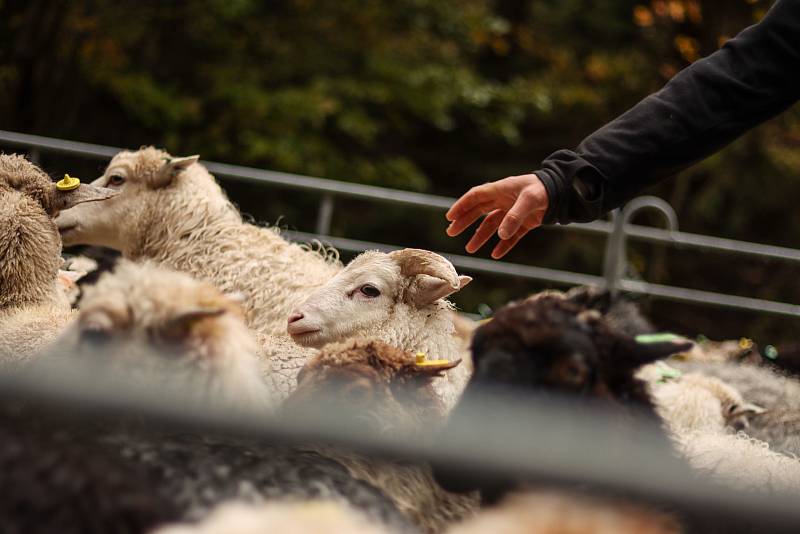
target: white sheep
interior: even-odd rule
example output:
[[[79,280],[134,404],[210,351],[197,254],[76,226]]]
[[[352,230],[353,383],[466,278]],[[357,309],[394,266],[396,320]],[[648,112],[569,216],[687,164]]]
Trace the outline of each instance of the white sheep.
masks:
[[[541,490],[509,495],[496,507],[484,510],[474,517],[446,531],[447,534],[590,534],[678,534],[684,531],[679,522],[673,517],[648,507],[618,501],[562,492]]]
[[[472,280],[467,276],[459,276],[452,264],[442,256],[429,251],[414,249],[404,249],[387,253],[372,251],[361,254],[348,264],[346,268],[310,295],[289,317],[287,330],[295,342],[305,347],[320,347],[327,343],[358,336],[381,340],[391,345],[413,353],[421,352],[431,359],[452,360],[468,357],[462,349],[459,338],[455,336],[451,305],[445,298],[462,288]],[[455,368],[436,388],[448,410],[454,406],[470,375],[470,365]]]
[[[800,486],[800,461],[772,450],[767,443],[749,437],[742,433],[732,434],[729,429],[732,422],[745,415],[762,413],[764,409],[745,401],[739,391],[718,379],[697,373],[689,373],[676,379],[663,382],[651,382],[649,386],[658,413],[663,419],[678,450],[694,469],[719,482],[742,489],[797,491]]]
[[[83,184],[72,190],[59,190],[44,172],[20,155],[0,155],[0,357],[7,362],[23,362],[39,352],[51,342],[73,317],[65,288],[59,280],[61,241],[52,217],[62,210],[81,203],[110,198],[115,192]]]
[[[226,293],[242,294],[248,326],[259,333],[279,335],[285,333],[285,321],[291,310],[311,292],[339,271],[342,267],[335,256],[287,242],[275,228],[265,228],[246,223],[205,167],[198,163],[198,157],[174,158],[163,151],[149,147],[133,152],[124,151],[114,156],[103,175],[93,183],[117,190],[121,194],[107,201],[79,207],[62,213],[56,221],[66,245],[90,244],[108,247],[122,252],[126,258],[134,260],[150,259],[158,263],[209,281]]]
[[[745,400],[739,391],[723,381],[696,373],[687,373],[673,380],[658,379],[649,382],[649,389],[658,414],[665,422],[672,435],[681,435],[688,432],[701,431],[725,433],[727,428],[740,429],[747,425],[747,416],[763,413],[764,409]]]
[[[340,502],[320,500],[300,501],[270,502],[259,505],[232,502],[221,505],[206,518],[197,524],[171,525],[157,529],[151,534],[261,534],[273,532],[291,534],[350,534],[354,533],[373,534],[388,534],[388,530],[381,525],[369,521],[363,514]]]
[[[744,365],[733,362],[717,362],[687,361],[672,363],[675,367],[685,372],[693,372],[720,379],[740,391],[745,398],[764,409],[763,413],[755,414],[748,418],[748,427],[742,429],[748,436],[767,443],[776,451],[800,457],[800,381],[768,366]]]
[[[56,356],[70,357],[77,353],[90,357],[98,355],[105,360],[111,359],[126,371],[141,372],[147,385],[154,380],[181,380],[188,377],[190,387],[200,383],[207,398],[248,404],[254,402],[261,407],[271,407],[271,395],[262,378],[269,379],[270,369],[268,362],[257,361],[258,348],[255,337],[245,325],[241,307],[207,282],[196,280],[185,274],[147,263],[143,264],[121,261],[113,272],[103,274],[97,284],[86,288],[77,321],[65,332],[51,352]]]

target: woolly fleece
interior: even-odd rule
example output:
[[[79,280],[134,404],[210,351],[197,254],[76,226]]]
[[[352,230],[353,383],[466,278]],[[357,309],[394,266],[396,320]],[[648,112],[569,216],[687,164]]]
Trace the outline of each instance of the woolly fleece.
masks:
[[[0,155],[0,361],[17,363],[26,361],[39,352],[51,342],[72,318],[69,302],[57,279],[60,265],[61,242],[55,225],[47,212],[53,209],[52,182],[44,172],[21,156],[15,155]]]
[[[241,293],[248,326],[260,333],[278,335],[284,334],[288,315],[298,302],[342,268],[335,254],[323,253],[285,241],[276,229],[259,227],[245,222],[206,168],[197,162],[185,167],[171,167],[169,154],[150,146],[134,152],[125,151],[114,156],[103,176],[93,184],[114,186],[109,181],[111,176],[124,176],[125,182],[118,197],[102,202],[87,204],[65,211],[58,218],[66,244],[94,244],[119,249],[127,259],[138,260],[151,259],[158,263],[209,281],[226,293]]]
[[[113,343],[115,357],[125,358],[125,364],[141,367],[149,364],[143,359],[157,355],[171,367],[157,367],[159,372],[182,368],[192,373],[200,372],[213,379],[199,382],[208,388],[210,397],[270,404],[270,396],[261,376],[269,376],[270,369],[266,363],[260,364],[256,358],[258,348],[254,337],[245,325],[241,308],[207,282],[196,280],[185,274],[148,263],[141,265],[122,260],[113,272],[103,274],[96,285],[87,287],[81,303],[80,315],[74,326],[65,333],[59,347],[67,353],[89,351]]]

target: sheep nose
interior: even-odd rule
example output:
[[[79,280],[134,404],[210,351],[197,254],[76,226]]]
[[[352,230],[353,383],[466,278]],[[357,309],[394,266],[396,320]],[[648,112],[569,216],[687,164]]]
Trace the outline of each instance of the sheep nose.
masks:
[[[299,312],[293,312],[288,318],[288,324],[291,324],[300,320],[304,318],[304,314]]]

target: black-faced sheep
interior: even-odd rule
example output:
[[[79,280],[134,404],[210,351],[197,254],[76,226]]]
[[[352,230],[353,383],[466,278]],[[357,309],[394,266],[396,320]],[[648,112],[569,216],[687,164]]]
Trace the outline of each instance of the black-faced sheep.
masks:
[[[21,156],[13,155],[0,155],[0,357],[5,361],[21,362],[28,359],[49,344],[71,319],[70,307],[65,291],[59,284],[58,275],[61,264],[61,241],[52,218],[62,210],[78,204],[110,198],[115,192],[82,184],[74,189],[60,191],[44,172]]]
[[[474,375],[465,392],[465,397],[473,387],[501,384],[541,394],[557,394],[611,404],[626,410],[636,405],[652,416],[658,413],[670,418],[675,431],[671,436],[679,444],[678,449],[693,467],[718,480],[750,488],[769,489],[773,488],[788,489],[799,483],[800,462],[764,448],[752,441],[728,434],[723,430],[726,417],[739,417],[747,407],[742,399],[761,405],[758,399],[739,388],[741,395],[719,383],[691,377],[678,383],[688,390],[668,398],[678,406],[656,408],[657,402],[667,402],[666,390],[652,397],[647,383],[638,376],[640,366],[689,349],[690,343],[680,339],[656,342],[640,342],[611,328],[599,313],[585,309],[559,297],[546,296],[509,305],[497,312],[493,320],[479,328],[473,340]],[[750,422],[764,416],[752,412]],[[740,463],[746,463],[754,469],[744,469]]]
[[[226,293],[242,294],[248,327],[260,333],[284,335],[286,318],[297,303],[342,268],[334,258],[286,241],[274,228],[262,228],[245,222],[206,168],[197,162],[197,157],[175,158],[163,151],[150,147],[134,152],[122,152],[114,157],[103,175],[93,184],[112,188],[120,193],[116,198],[66,211],[58,217],[57,222],[66,245],[89,244],[108,247],[122,252],[126,258],[136,260],[147,259],[209,281]]]
[[[569,301],[589,309],[597,310],[602,314],[607,324],[616,331],[632,336],[651,333],[657,330],[644,315],[637,304],[624,295],[613,299],[611,293],[607,290],[592,286],[577,286],[565,293],[564,297]]]
[[[455,336],[451,304],[444,299],[466,285],[472,278],[459,276],[452,264],[442,256],[425,250],[405,249],[387,253],[372,251],[363,253],[348,264],[346,268],[313,293],[289,316],[288,331],[296,343],[309,347],[320,347],[326,343],[344,340],[351,337],[360,336],[381,340],[391,345],[413,353],[421,352],[433,359],[449,360],[468,359],[468,354],[464,354],[459,338]],[[454,406],[469,376],[471,366],[468,362],[456,368],[434,386],[448,410]]]
[[[639,343],[634,338],[618,332],[608,325],[598,311],[590,310],[557,296],[544,296],[507,305],[496,313],[492,320],[480,327],[473,338],[472,349],[475,371],[468,388],[489,385],[501,385],[539,393],[553,393],[603,401],[626,407],[633,405],[652,411],[653,407],[645,382],[635,377],[636,370],[644,365],[688,348],[690,343],[673,342]]]
[[[570,400],[609,405],[623,415],[619,420],[620,430],[629,428],[629,415],[638,412],[649,416],[656,422],[657,417],[645,382],[635,377],[636,370],[641,366],[687,348],[689,344],[668,342],[652,343],[639,343],[633,338],[612,330],[597,310],[589,310],[556,294],[547,294],[509,304],[497,311],[492,320],[482,325],[473,336],[472,353],[475,371],[464,393],[464,399],[469,399],[472,390],[478,394],[489,387],[498,394],[500,389],[534,394],[540,397],[555,396]],[[446,488],[461,491],[475,488],[478,484],[456,473],[441,471],[436,475]],[[499,485],[491,487],[482,485],[482,496],[488,502],[494,501],[512,486]],[[462,418],[461,406],[456,406],[452,418]]]

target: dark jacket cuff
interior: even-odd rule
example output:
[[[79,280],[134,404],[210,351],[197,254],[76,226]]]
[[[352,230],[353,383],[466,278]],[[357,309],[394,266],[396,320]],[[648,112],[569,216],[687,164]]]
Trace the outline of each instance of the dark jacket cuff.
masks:
[[[551,155],[544,161],[541,169],[535,172],[542,182],[548,195],[548,207],[542,224],[568,224],[572,222],[588,222],[600,217],[604,214],[605,181],[599,171],[574,152],[567,150],[560,150]]]

